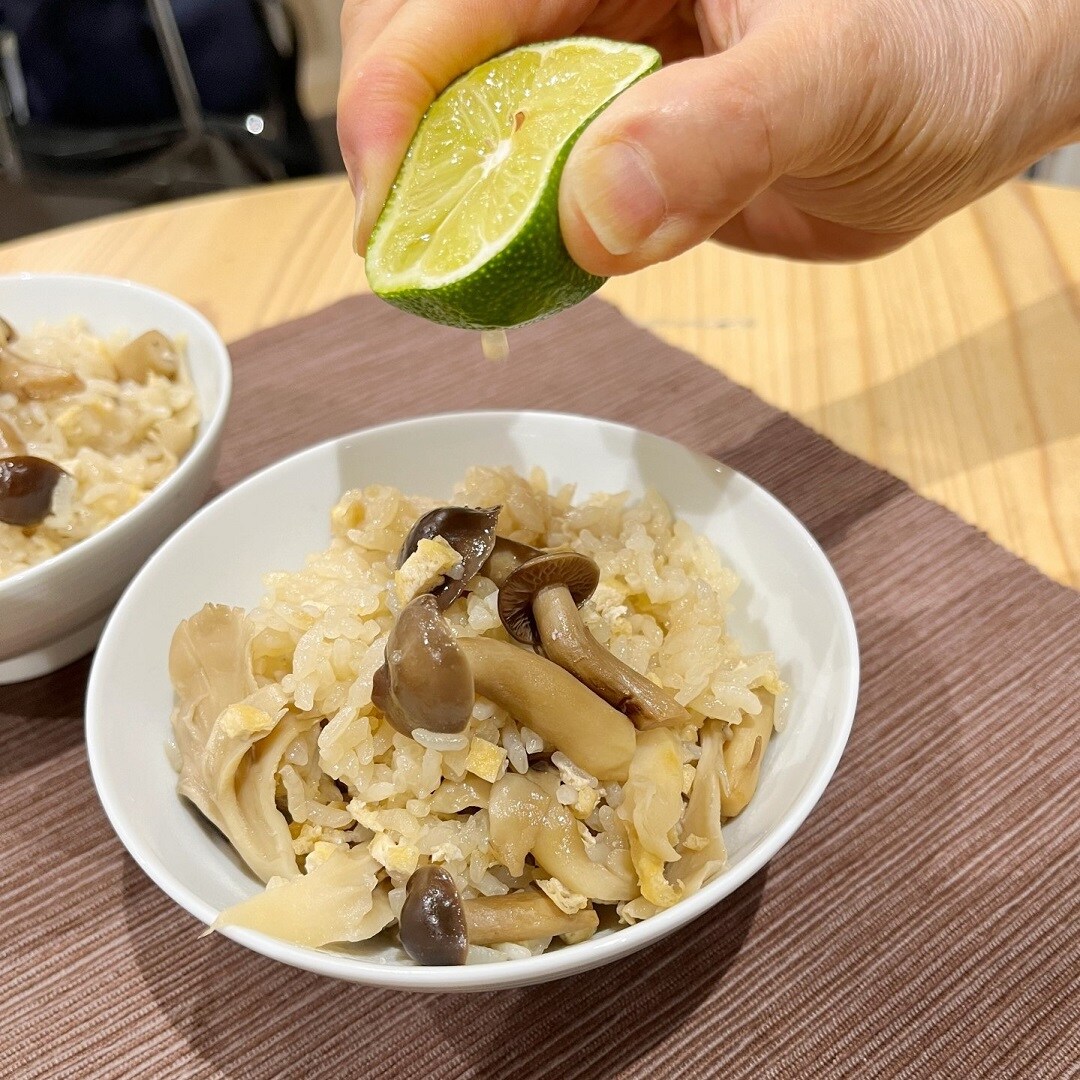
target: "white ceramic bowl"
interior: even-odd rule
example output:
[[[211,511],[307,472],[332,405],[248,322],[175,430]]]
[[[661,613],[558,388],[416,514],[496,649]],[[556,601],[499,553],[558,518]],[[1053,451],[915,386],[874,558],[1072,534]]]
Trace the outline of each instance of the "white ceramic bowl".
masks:
[[[219,335],[201,314],[172,296],[130,281],[79,275],[27,274],[0,278],[0,315],[26,334],[40,321],[61,322],[73,316],[83,317],[93,332],[103,337],[120,330],[136,335],[152,329],[187,338],[189,370],[198,395],[201,419],[195,442],[176,470],[135,508],[88,539],[49,559],[0,581],[0,685],[36,677],[63,666],[95,647],[107,614],[136,570],[163,540],[198,508],[209,488],[218,455],[222,429],[231,393],[231,368],[228,353]]]
[[[122,842],[155,883],[198,919],[210,924],[221,909],[255,893],[260,887],[226,845],[175,792],[175,777],[164,752],[172,700],[166,660],[175,625],[208,600],[251,607],[261,598],[260,573],[303,566],[305,554],[323,549],[329,542],[329,511],[344,490],[376,482],[443,499],[470,464],[542,466],[554,483],[577,482],[580,492],[658,489],[679,516],[710,536],[742,579],[730,625],[748,650],[772,648],[793,691],[788,726],[768,747],[757,793],[747,809],[724,830],[730,858],[728,868],[704,889],[651,919],[535,958],[464,967],[416,967],[390,944],[375,942],[339,950],[302,949],[248,930],[226,928],[225,935],[263,954],[315,972],[380,986],[417,990],[486,990],[543,982],[606,963],[655,942],[711,907],[757,872],[792,835],[819,798],[837,765],[852,723],[858,689],[858,652],[853,620],[840,583],[822,551],[800,523],[773,497],[742,475],[667,440],[632,429],[588,418],[546,413],[484,412],[438,416],[375,428],[319,445],[267,469],[221,496],[167,541],[132,582],[105,630],[90,675],[86,714],[88,756],[101,801]]]

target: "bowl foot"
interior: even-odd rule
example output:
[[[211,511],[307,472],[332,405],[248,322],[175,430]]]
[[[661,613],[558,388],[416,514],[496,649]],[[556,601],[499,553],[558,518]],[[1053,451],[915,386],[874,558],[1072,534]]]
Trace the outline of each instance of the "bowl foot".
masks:
[[[96,646],[107,618],[101,618],[70,635],[43,647],[0,662],[0,686],[30,680],[53,672],[90,652]]]

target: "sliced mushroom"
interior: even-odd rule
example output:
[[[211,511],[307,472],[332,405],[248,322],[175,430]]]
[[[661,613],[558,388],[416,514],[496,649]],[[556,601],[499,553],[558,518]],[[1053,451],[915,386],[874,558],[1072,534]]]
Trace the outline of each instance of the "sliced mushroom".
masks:
[[[85,383],[78,375],[65,369],[29,360],[13,349],[0,346],[0,390],[12,393],[23,400],[50,400],[81,391],[85,388]]]
[[[374,678],[372,699],[397,729],[407,734],[416,728],[456,733],[465,730],[476,692],[501,707],[600,780],[625,780],[635,746],[635,730],[629,721],[556,664],[505,642],[482,638],[455,638],[439,613],[435,598],[426,593],[410,602],[402,612],[387,642],[385,663]]]
[[[669,907],[681,897],[682,890],[673,886],[664,875],[665,864],[679,858],[673,842],[685,808],[682,793],[684,760],[676,734],[670,730],[659,728],[639,734],[636,754],[631,764],[628,781],[623,786],[623,798],[616,812],[626,826],[632,860],[644,899],[658,907]]]
[[[0,317],[0,348],[17,340],[18,336],[14,328],[2,317]]]
[[[758,694],[763,706],[757,715],[745,715],[742,721],[732,728],[732,735],[723,748],[723,757],[726,782],[721,788],[721,810],[725,818],[734,817],[742,811],[753,796],[758,782],[762,760],[774,728],[774,699],[770,696]]]
[[[602,698],[628,716],[639,729],[689,723],[690,715],[671,695],[613,655],[594,638],[582,620],[578,607],[594,592],[600,578],[596,562],[574,551],[543,552],[520,564],[505,577],[499,591],[498,608],[504,626],[516,640],[529,644],[540,644],[550,659],[570,672]]]
[[[437,508],[420,517],[407,535],[398,558],[398,568],[403,565],[422,539],[433,539],[439,535],[462,556],[461,578],[444,577],[442,582],[429,591],[437,598],[440,609],[444,609],[462,594],[468,583],[480,570],[490,555],[495,542],[495,532],[501,507],[477,508],[448,506]]]
[[[486,945],[526,941],[569,934],[590,935],[598,928],[599,918],[591,906],[572,914],[563,913],[543,892],[531,887],[500,896],[465,899],[463,904],[469,944]]]
[[[120,378],[144,384],[152,373],[172,379],[178,372],[179,361],[176,349],[172,341],[159,331],[151,330],[134,339],[119,350],[115,357],[115,367]]]
[[[452,876],[444,868],[428,865],[419,868],[411,874],[406,887],[406,896],[399,918],[399,935],[404,949],[412,959],[421,964],[446,966],[464,964],[468,953],[469,940],[463,904]]]
[[[590,859],[581,833],[571,812],[545,791],[529,777],[514,773],[508,773],[493,785],[489,806],[489,828],[492,847],[513,875],[523,872],[525,855],[531,854],[538,865],[572,891],[602,902],[614,903],[634,898],[638,893],[637,883]]]
[[[53,462],[35,456],[19,455],[0,458],[0,522],[10,525],[23,527],[39,525],[52,511],[53,499],[58,483],[70,474]]]
[[[26,444],[10,419],[0,412],[0,456],[19,455],[26,453]]]

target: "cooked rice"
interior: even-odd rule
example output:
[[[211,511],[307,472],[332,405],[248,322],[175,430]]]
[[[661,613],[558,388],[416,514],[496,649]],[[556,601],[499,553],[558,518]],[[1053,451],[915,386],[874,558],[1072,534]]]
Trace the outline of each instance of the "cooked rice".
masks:
[[[50,400],[24,400],[0,387],[0,419],[20,437],[26,448],[20,452],[53,461],[74,478],[73,490],[54,502],[54,512],[36,527],[18,527],[0,522],[0,578],[19,572],[58,553],[97,532],[135,506],[173,471],[193,442],[200,417],[197,400],[183,361],[175,378],[151,374],[145,384],[118,378],[113,358],[130,337],[116,334],[105,341],[91,334],[82,319],[72,319],[62,325],[39,325],[32,334],[21,335],[13,345],[22,358],[79,375],[85,388]],[[183,358],[184,342],[174,341],[175,350]]]
[[[535,883],[562,906],[584,902],[528,861],[516,877],[493,852],[486,811],[491,784],[510,770],[539,777],[573,816],[593,862],[629,866],[627,822],[619,815],[625,785],[601,782],[503,711],[478,696],[466,736],[418,732],[411,738],[396,731],[372,705],[372,681],[400,605],[393,586],[395,557],[409,528],[436,503],[377,485],[346,493],[333,510],[331,547],[309,557],[303,570],[268,574],[264,600],[249,615],[250,662],[259,688],[249,699],[273,716],[292,714],[311,724],[286,752],[278,775],[278,805],[289,817],[294,850],[306,874],[325,861],[338,844],[367,849],[389,887],[389,911],[398,914],[409,875],[421,864],[436,863],[450,871],[463,897],[496,896]],[[760,694],[777,695],[782,687],[771,653],[746,654],[726,631],[725,617],[738,580],[707,540],[676,519],[655,492],[633,502],[626,494],[596,494],[576,504],[572,485],[551,492],[540,469],[524,479],[508,469],[472,468],[451,501],[470,506],[502,505],[498,534],[539,547],[569,547],[589,555],[601,568],[600,586],[581,610],[591,632],[617,656],[667,689],[690,711],[693,722],[678,733],[683,793],[691,791],[707,718],[718,720],[725,730],[763,709]],[[443,613],[457,635],[509,639],[498,620],[496,586],[477,576],[468,593]],[[546,939],[471,951],[472,962],[539,953],[551,943]],[[618,904],[618,917],[627,924],[654,913],[658,905],[639,897]],[[704,839],[674,836],[679,854],[695,851]]]

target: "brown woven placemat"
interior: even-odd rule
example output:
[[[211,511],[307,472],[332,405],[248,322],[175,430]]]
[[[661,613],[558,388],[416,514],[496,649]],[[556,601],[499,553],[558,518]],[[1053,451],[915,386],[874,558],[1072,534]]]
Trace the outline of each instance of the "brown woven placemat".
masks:
[[[233,350],[237,386],[218,479],[223,486],[315,440],[397,418],[472,406],[573,410],[635,424],[725,460],[771,489],[807,523],[833,559],[854,605],[864,656],[861,701],[852,739],[833,782],[807,823],[771,864],[717,908],[668,940],[617,964],[547,986],[497,994],[427,997],[353,986],[290,969],[212,936],[157,890],[126,855],[109,828],[91,787],[80,724],[87,661],[36,682],[0,689],[0,807],[6,859],[0,879],[0,954],[5,992],[0,1022],[0,1075],[16,1077],[543,1077],[1076,1077],[1080,1045],[1080,859],[1076,738],[1080,596],[1052,582],[895,478],[850,456],[687,355],[669,348],[597,300],[513,336],[509,363],[483,362],[475,335],[435,328],[362,297],[238,343]]]

